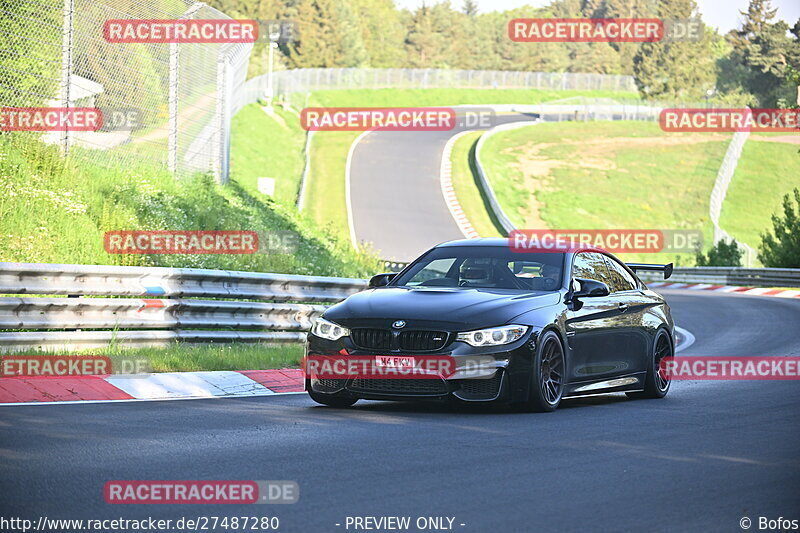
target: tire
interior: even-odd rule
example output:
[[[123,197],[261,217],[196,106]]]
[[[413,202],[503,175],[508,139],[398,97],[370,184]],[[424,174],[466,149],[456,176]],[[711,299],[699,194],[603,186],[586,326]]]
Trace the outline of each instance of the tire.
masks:
[[[529,389],[528,399],[524,406],[525,410],[531,412],[552,412],[559,406],[565,389],[566,377],[566,359],[562,343],[559,336],[554,331],[548,331],[539,340],[532,367],[531,378]]]
[[[320,404],[336,408],[345,408],[350,407],[356,403],[359,399],[339,394],[323,394],[315,392],[309,387],[307,391],[312,400]]]
[[[669,333],[664,329],[659,329],[656,335],[650,357],[651,361],[647,373],[645,380],[645,386],[643,391],[625,393],[628,397],[636,399],[654,399],[666,397],[670,387],[671,381],[668,376],[664,376],[659,372],[661,360],[665,357],[670,356],[674,356],[674,348]]]

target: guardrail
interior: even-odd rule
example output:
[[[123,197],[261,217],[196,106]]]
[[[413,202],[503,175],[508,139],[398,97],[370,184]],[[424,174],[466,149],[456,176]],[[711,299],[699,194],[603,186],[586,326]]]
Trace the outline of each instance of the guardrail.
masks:
[[[674,269],[672,275],[668,281],[672,282],[703,283],[717,285],[748,286],[753,287],[800,287],[800,269],[788,268],[755,268],[733,267],[680,267]],[[636,274],[644,281],[663,281],[663,277],[660,273],[643,271]]]
[[[502,230],[507,235],[516,228],[514,224],[510,219],[501,206],[494,192],[481,160],[481,152],[486,140],[492,135],[500,131],[525,127],[538,123],[538,121],[532,121],[530,122],[517,122],[500,125],[495,127],[481,135],[475,147],[475,167],[479,185],[489,205],[489,213],[495,220]]]
[[[230,342],[296,342],[302,340],[313,319],[321,314],[327,304],[337,302],[366,287],[365,280],[215,270],[50,264],[0,263],[0,294],[25,296],[0,296],[0,350],[9,351],[40,349],[71,349],[105,347],[112,341],[130,345],[156,346],[178,341],[197,343]]]

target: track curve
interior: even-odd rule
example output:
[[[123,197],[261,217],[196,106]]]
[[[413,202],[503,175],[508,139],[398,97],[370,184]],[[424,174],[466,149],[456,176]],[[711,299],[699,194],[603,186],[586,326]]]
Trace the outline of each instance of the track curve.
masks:
[[[676,382],[664,400],[633,401],[620,394],[565,401],[553,414],[513,414],[487,408],[451,411],[437,405],[363,402],[348,411],[317,407],[305,395],[243,399],[106,404],[4,407],[0,413],[0,475],[3,481],[0,503],[4,516],[82,518],[277,515],[283,532],[342,532],[346,515],[454,516],[455,531],[480,532],[667,530],[735,531],[742,516],[797,517],[800,496],[800,463],[797,452],[800,423],[800,382],[776,381]],[[680,355],[800,355],[800,339],[788,324],[800,324],[800,300],[664,290],[678,323],[689,327],[697,340]],[[103,482],[115,479],[255,479],[296,480],[300,486],[300,501],[293,506],[113,506],[103,503]]]
[[[374,131],[360,138],[353,147],[348,182],[351,231],[357,243],[369,243],[383,259],[393,261],[410,261],[427,249],[439,243],[464,237],[449,210],[440,189],[439,174],[443,149],[450,137],[473,128],[460,126],[450,131],[422,132],[406,132]],[[534,121],[535,117],[529,114],[509,113],[495,115],[493,125],[523,121]]]

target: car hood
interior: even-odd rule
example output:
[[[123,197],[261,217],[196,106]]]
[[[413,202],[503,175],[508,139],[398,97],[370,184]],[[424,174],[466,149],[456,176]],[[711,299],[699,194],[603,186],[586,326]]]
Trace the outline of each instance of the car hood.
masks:
[[[477,328],[504,324],[522,313],[558,303],[560,299],[559,292],[524,292],[502,289],[450,288],[403,288],[387,287],[364,291],[353,295],[325,311],[325,317],[347,327],[388,327],[394,320],[405,320],[408,328],[426,328],[461,329],[473,327]]]

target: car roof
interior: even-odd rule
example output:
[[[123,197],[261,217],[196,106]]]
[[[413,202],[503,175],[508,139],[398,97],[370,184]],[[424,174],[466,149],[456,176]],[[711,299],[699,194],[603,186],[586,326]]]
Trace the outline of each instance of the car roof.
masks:
[[[445,242],[435,246],[435,248],[466,246],[499,246],[508,247],[508,238],[478,238],[476,239],[463,239]]]
[[[497,238],[488,238],[462,239],[444,242],[435,246],[434,249],[466,246],[475,247],[509,247],[508,238],[495,237]],[[581,247],[562,252],[549,252],[552,253],[565,253],[569,256],[573,256],[578,253],[584,251],[601,253],[610,257],[621,263],[625,264],[612,253],[594,248],[583,248]]]

